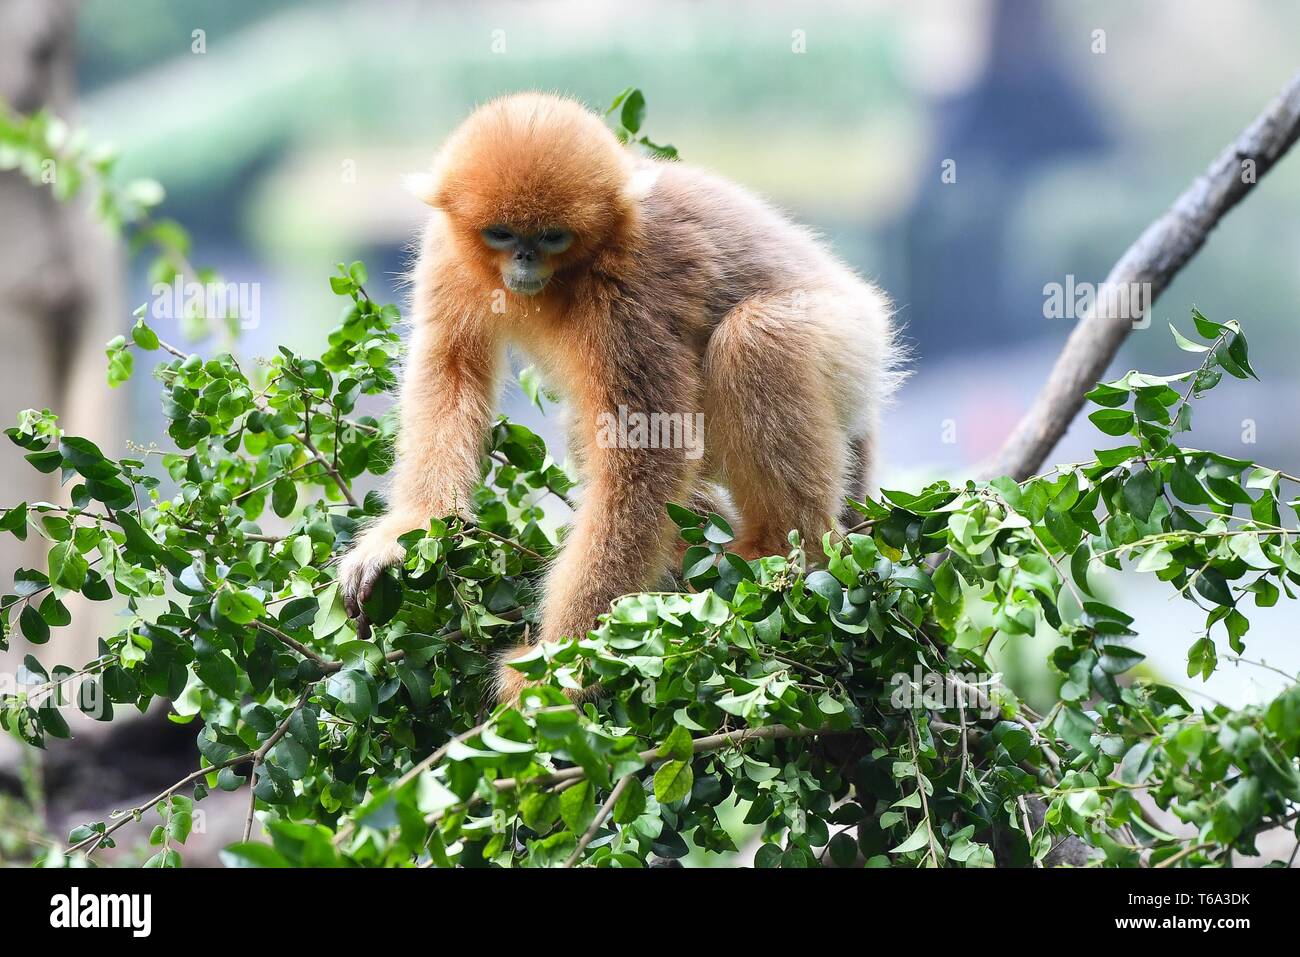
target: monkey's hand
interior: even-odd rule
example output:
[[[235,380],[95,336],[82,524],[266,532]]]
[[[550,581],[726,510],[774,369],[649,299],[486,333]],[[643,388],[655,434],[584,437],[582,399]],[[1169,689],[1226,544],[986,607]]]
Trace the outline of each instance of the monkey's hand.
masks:
[[[364,532],[340,562],[338,578],[346,612],[352,618],[357,620],[358,635],[363,641],[370,638],[370,627],[363,614],[362,603],[369,599],[376,582],[385,569],[402,561],[406,552],[396,538],[401,534],[393,523],[383,521]]]

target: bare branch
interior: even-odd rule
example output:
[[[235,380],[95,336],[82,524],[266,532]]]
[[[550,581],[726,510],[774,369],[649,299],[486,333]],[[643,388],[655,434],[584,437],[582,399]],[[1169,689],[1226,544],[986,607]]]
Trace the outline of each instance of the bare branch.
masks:
[[[1151,294],[1143,300],[1149,319],[1150,307],[1189,260],[1197,253],[1217,224],[1254,186],[1300,137],[1300,75],[1295,74],[1280,94],[1210,165],[1128,249],[1110,271],[1103,289],[1113,292],[1149,284]],[[1119,318],[1118,302],[1129,296],[1097,295],[1095,305],[1071,333],[1042,390],[995,458],[981,470],[985,478],[1006,475],[1024,481],[1036,472],[1082,407],[1085,393],[1099,380],[1133,327],[1133,318]]]
[[[248,776],[250,798],[243,831],[243,842],[250,841],[256,805],[256,797],[255,788],[257,772],[271,750],[285,735],[294,716],[304,707],[315,687],[314,682],[302,694],[297,703],[270,736],[253,754],[253,763]]]
[[[808,737],[837,732],[829,728],[822,729],[783,725],[771,725],[744,729],[696,738],[693,742],[693,753],[697,755],[718,750],[733,745],[739,747],[754,740],[777,740]],[[515,778],[496,779],[491,786],[498,792],[513,792],[522,782],[545,788],[554,786],[559,790],[586,778],[586,771],[579,765],[521,781]],[[432,813],[425,818],[425,824],[436,825],[450,810],[473,807],[485,800],[481,793],[477,793],[467,801]],[[639,758],[645,765],[660,759],[657,747],[640,752]]]
[[[582,854],[612,811],[619,798],[630,783],[636,782],[635,774],[627,774],[619,780],[598,812],[590,825],[579,841],[575,849],[565,863],[565,868],[572,868],[580,858]]]

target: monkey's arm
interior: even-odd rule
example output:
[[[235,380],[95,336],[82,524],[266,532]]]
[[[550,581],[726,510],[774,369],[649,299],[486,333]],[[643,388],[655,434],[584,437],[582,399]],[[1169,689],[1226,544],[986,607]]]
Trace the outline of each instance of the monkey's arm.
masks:
[[[400,427],[389,511],[360,536],[341,564],[339,576],[348,613],[356,617],[380,572],[404,557],[396,537],[427,524],[431,517],[468,512],[479,470],[483,439],[493,411],[500,350],[496,341],[480,323],[433,314],[417,317],[407,357],[407,373],[400,398]]]

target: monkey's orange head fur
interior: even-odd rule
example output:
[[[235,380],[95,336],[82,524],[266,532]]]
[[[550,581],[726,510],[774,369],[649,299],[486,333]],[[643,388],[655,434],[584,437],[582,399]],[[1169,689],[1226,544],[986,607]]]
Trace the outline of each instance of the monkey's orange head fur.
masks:
[[[529,295],[540,292],[552,275],[588,261],[627,228],[635,204],[627,191],[633,169],[630,156],[598,116],[574,101],[549,94],[527,93],[501,97],[477,109],[447,140],[421,193],[426,202],[445,213],[451,226],[452,238],[493,288],[503,281],[512,291]]]

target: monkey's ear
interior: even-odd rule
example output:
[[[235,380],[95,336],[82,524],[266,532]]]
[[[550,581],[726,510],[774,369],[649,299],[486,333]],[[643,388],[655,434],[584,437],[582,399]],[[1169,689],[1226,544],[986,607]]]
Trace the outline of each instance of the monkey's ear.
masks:
[[[660,169],[653,165],[644,165],[635,169],[629,178],[623,192],[626,199],[634,202],[647,196],[651,191],[660,173]]]
[[[443,206],[445,198],[441,193],[439,181],[432,172],[406,175],[403,180],[404,187],[423,202],[436,208]]]

